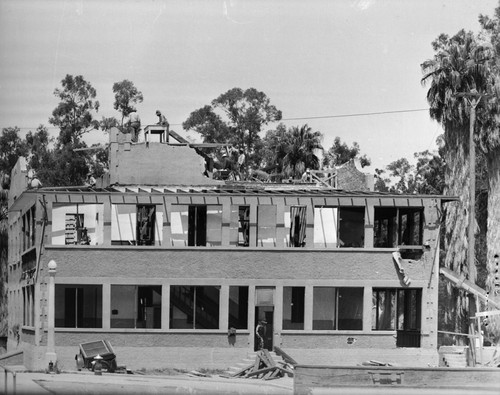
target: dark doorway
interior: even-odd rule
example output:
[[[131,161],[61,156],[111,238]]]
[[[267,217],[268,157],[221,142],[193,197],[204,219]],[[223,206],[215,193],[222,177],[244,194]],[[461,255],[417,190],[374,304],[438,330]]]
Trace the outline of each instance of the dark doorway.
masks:
[[[256,306],[255,309],[254,337],[254,350],[257,351],[259,347],[259,342],[255,331],[260,320],[261,321],[265,321],[263,337],[264,339],[264,349],[271,351],[273,350],[273,336],[274,310],[274,306]]]

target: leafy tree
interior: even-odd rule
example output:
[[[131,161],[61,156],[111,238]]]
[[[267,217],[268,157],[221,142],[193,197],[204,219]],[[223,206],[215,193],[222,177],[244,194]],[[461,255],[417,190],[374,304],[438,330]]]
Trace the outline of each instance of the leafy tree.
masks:
[[[374,189],[375,191],[384,192],[389,192],[389,188],[390,180],[386,175],[385,177],[385,170],[376,168],[378,169],[375,169],[375,176],[374,174],[375,180]]]
[[[25,141],[22,140],[19,135],[20,129],[16,127],[8,127],[2,129],[2,133],[0,137],[0,173],[5,175],[9,178],[12,169],[20,156],[27,156],[28,152],[28,147]],[[6,185],[6,189],[8,189],[8,185]]]
[[[360,156],[360,148],[358,142],[354,142],[351,148],[346,143],[342,143],[340,137],[336,136],[334,142],[325,154],[323,158],[323,166],[328,167],[340,166],[341,165],[348,162],[352,159],[359,159],[362,167],[369,166],[371,165],[371,161],[365,154]]]
[[[124,81],[114,83],[112,88],[115,95],[114,109],[119,111],[122,115],[121,124],[123,125],[124,117],[128,115],[131,111],[136,111],[135,105],[143,101],[143,94],[134,86],[133,82],[125,79]]]
[[[81,151],[77,149],[88,148],[81,137],[90,130],[99,128],[99,122],[94,118],[94,114],[99,108],[99,102],[95,100],[97,91],[81,76],[68,75],[61,81],[62,87],[55,90],[55,94],[61,101],[53,112],[49,122],[61,129],[50,159],[44,169],[44,178],[47,186],[83,185],[87,177],[92,161],[92,157],[89,151]]]
[[[392,162],[386,167],[389,171],[390,176],[396,179],[396,184],[388,189],[392,192],[405,193],[414,193],[416,190],[416,182],[414,174],[415,168],[409,162],[406,158],[401,158],[397,160]]]
[[[245,90],[238,88],[233,88],[215,99],[208,105],[192,112],[188,118],[182,125],[185,130],[192,130],[201,134],[204,142],[214,142],[231,144],[236,148],[243,148],[247,155],[247,161],[251,163],[257,163],[253,157],[261,139],[259,134],[264,126],[271,122],[278,121],[282,118],[281,111],[271,104],[269,99],[264,93],[252,88]]]
[[[469,129],[469,117],[473,104],[464,94],[477,92],[481,94],[488,90],[491,76],[487,60],[491,57],[488,48],[480,43],[474,33],[461,30],[454,36],[441,35],[433,44],[435,56],[421,65],[424,76],[421,83],[430,85],[427,95],[427,99],[430,106],[430,117],[442,124],[444,131],[444,157],[446,165],[445,180],[445,194],[459,196],[460,202],[447,205],[445,218],[446,228],[444,237],[445,265],[475,282],[476,276],[476,267],[467,263],[467,244],[464,249],[464,243],[467,239],[467,231],[470,212],[469,205],[471,197],[469,191],[469,161],[470,149],[468,141]],[[467,330],[467,324],[462,318],[466,316],[467,299],[464,292],[454,290],[457,310],[457,331]],[[488,116],[485,109],[478,106],[477,117],[479,123]]]
[[[95,100],[96,96],[96,90],[81,75],[74,77],[71,75],[67,75],[61,82],[63,88],[56,88],[54,93],[60,100],[59,104],[53,111],[49,122],[60,129],[60,134],[58,138],[58,145],[64,145],[77,142],[83,135],[91,130],[99,128],[99,122],[94,119],[93,113],[98,111],[99,107],[99,102]]]
[[[120,126],[120,122],[114,117],[102,117],[101,122],[100,120],[99,125],[100,129],[106,132],[110,130],[112,127],[116,127]]]

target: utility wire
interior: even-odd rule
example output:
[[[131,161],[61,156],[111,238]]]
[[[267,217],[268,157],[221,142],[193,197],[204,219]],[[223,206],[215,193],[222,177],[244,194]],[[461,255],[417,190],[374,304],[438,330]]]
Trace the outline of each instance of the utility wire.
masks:
[[[280,120],[282,121],[306,120],[315,119],[341,118],[354,117],[368,116],[377,115],[391,114],[400,113],[406,113],[427,111],[429,109],[425,108],[423,109],[416,109],[398,110],[375,112],[358,113],[348,114],[329,115],[319,116],[304,117],[284,118]],[[32,127],[18,127],[18,129],[37,129]],[[177,126],[182,125],[182,123],[172,123],[171,126]],[[54,127],[45,127],[48,129],[58,129],[60,128]]]

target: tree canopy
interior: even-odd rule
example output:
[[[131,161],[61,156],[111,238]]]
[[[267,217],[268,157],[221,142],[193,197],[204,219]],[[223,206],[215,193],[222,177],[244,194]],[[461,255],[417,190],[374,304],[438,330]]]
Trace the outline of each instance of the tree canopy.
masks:
[[[112,89],[114,93],[115,100],[113,105],[114,109],[119,111],[122,117],[122,123],[125,116],[126,116],[131,112],[136,110],[135,105],[139,103],[143,102],[143,94],[135,87],[134,83],[126,79],[122,81],[114,83]]]

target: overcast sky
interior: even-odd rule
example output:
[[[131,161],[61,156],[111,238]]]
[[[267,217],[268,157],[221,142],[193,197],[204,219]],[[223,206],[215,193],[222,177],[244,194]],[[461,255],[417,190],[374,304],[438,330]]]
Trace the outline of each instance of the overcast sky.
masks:
[[[412,111],[427,109],[426,90],[420,82],[422,76],[420,64],[433,56],[431,43],[440,33],[455,34],[460,28],[479,31],[478,14],[492,15],[499,0],[197,0],[89,0],[85,1],[53,0],[0,0],[0,127],[18,126],[25,133],[41,124],[51,127],[48,119],[59,100],[52,94],[66,74],[81,75],[96,88],[101,107],[97,118],[119,115],[113,108],[112,84],[127,78],[144,94],[144,102],[137,107],[143,126],[157,122],[155,109],[162,110],[175,130],[182,135],[197,136],[183,132],[181,125],[191,113],[233,87],[247,88],[252,87],[264,92],[281,112],[288,126],[307,124],[324,135],[323,146],[328,149],[336,135],[350,145],[357,141],[376,167],[383,167],[401,157],[413,157],[414,152],[435,148],[435,139],[441,132],[439,125],[429,119],[428,111]],[[100,131],[87,138],[89,143],[104,141]],[[387,114],[341,117],[337,116],[382,112],[396,112]]]

